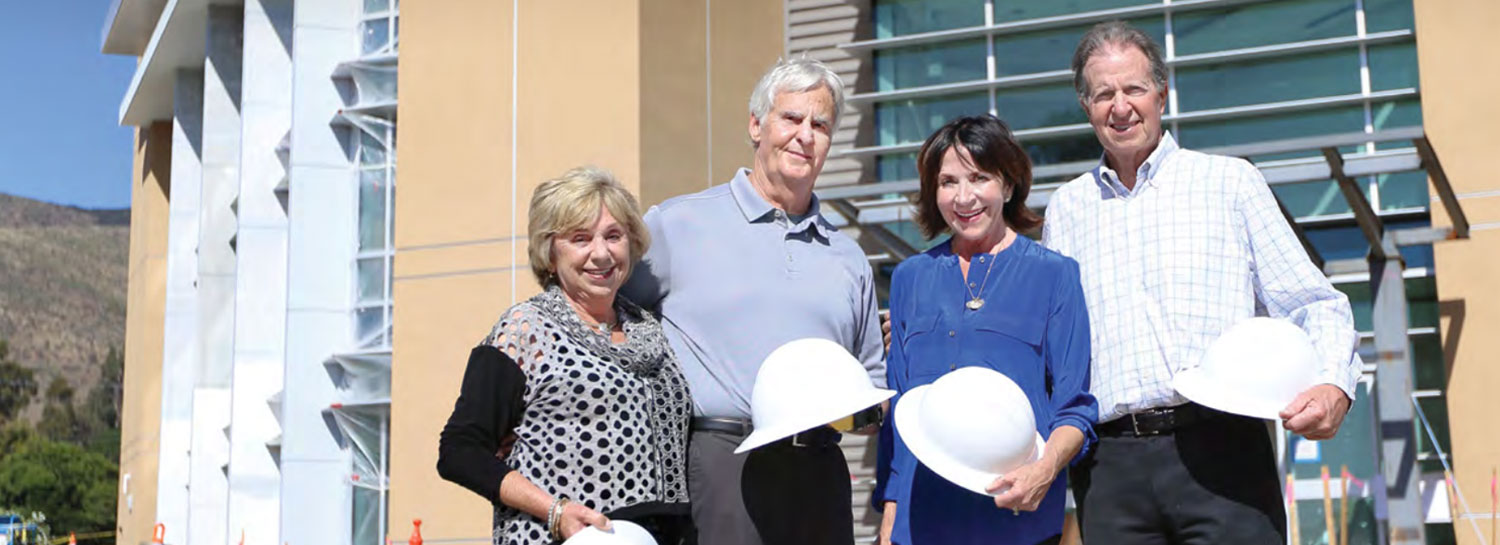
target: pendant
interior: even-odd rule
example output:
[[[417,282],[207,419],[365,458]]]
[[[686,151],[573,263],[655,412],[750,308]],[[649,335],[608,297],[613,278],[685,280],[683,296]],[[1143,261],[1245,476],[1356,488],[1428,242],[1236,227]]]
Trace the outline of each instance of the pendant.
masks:
[[[980,298],[974,298],[966,303],[966,307],[970,310],[979,310],[984,304],[984,300]]]

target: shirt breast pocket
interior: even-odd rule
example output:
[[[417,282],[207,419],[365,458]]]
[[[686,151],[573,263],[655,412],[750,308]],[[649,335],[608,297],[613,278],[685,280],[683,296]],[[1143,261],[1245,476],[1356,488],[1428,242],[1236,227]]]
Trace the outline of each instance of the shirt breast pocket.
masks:
[[[987,317],[975,327],[981,337],[979,345],[984,349],[999,351],[1006,354],[1015,349],[1040,355],[1046,320],[1044,315],[1023,315],[1015,313],[1005,313]]]
[[[936,334],[939,317],[937,313],[914,316],[906,321],[900,338],[895,342],[900,342],[905,358],[906,369],[890,371],[902,372],[909,377],[918,377],[926,374],[926,370],[935,366],[936,362],[944,359],[946,346],[943,341],[944,337]]]

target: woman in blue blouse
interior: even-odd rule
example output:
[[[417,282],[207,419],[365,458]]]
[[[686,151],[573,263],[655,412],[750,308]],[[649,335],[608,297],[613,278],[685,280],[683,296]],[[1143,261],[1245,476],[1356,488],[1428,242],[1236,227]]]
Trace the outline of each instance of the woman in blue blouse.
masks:
[[[1018,544],[1054,543],[1061,539],[1066,483],[1064,470],[1095,441],[1096,401],[1088,391],[1090,350],[1088,321],[1077,263],[1016,233],[1036,228],[1042,221],[1024,205],[1031,185],[1031,164],[1005,123],[990,115],[955,119],[928,138],[917,156],[921,187],[916,202],[916,224],[928,238],[951,232],[950,239],[901,263],[894,272],[890,294],[891,341],[888,358],[888,382],[899,396],[958,367],[984,366],[1002,373],[1019,385],[1029,399],[1046,446],[1042,459],[1005,474],[989,487],[996,497],[981,496],[950,483],[923,466],[904,445],[890,417],[882,430],[874,500],[883,513],[880,542],[901,545]]]

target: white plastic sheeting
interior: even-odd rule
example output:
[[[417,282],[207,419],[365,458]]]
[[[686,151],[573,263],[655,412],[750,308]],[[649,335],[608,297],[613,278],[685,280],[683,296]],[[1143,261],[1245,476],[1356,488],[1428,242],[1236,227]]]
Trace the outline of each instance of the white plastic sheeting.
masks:
[[[337,354],[325,360],[324,365],[333,383],[342,391],[345,399],[354,402],[365,402],[383,399],[388,400],[390,396],[390,382],[391,354],[389,350],[372,350]]]

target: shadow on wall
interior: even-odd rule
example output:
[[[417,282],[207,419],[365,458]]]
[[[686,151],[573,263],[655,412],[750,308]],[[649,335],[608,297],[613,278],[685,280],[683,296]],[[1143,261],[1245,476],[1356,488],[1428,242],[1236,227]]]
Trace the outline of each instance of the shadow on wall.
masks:
[[[1442,331],[1443,352],[1445,363],[1445,377],[1447,381],[1451,381],[1454,368],[1455,359],[1462,334],[1466,317],[1466,301],[1462,299],[1440,300],[1438,306],[1440,323],[1443,318],[1449,318],[1447,330]]]

